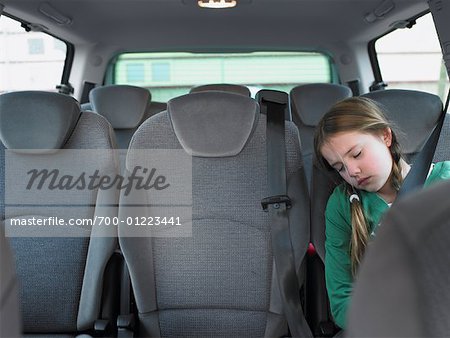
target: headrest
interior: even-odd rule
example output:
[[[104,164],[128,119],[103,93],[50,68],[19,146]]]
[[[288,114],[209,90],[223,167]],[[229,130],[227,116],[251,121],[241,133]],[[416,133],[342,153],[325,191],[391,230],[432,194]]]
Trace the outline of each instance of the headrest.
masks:
[[[299,120],[305,125],[312,127],[317,126],[320,120],[327,111],[337,102],[352,96],[351,89],[343,85],[324,83],[313,83],[298,86],[293,88],[290,92],[291,108],[294,121],[295,122]]]
[[[365,94],[363,96],[374,100],[380,104],[385,110],[387,117],[408,137],[399,139],[406,154],[416,153],[420,150],[435,126],[441,113],[443,108],[441,99],[437,96],[429,93],[409,90],[390,89],[392,90],[385,90],[377,91]]]
[[[241,152],[251,133],[259,115],[259,106],[255,100],[237,94],[218,91],[206,91],[177,97],[169,101],[167,110],[175,133],[181,145],[189,155],[203,157],[218,157],[235,156]]]
[[[21,92],[11,92],[0,95],[0,136],[1,140],[7,149],[14,149],[21,150],[32,149],[32,151],[20,151],[24,153],[48,153],[50,149],[61,149],[73,131],[80,115],[80,107],[77,101],[73,98],[69,96],[57,93],[34,91],[23,91]]]
[[[142,120],[148,104],[151,99],[150,91],[140,87],[124,85],[109,85],[95,88],[90,91],[89,98],[93,111],[94,111],[103,116],[109,121],[114,129],[129,129],[136,128]]]
[[[206,91],[223,91],[238,94],[249,97],[251,96],[250,90],[246,86],[233,84],[209,84],[207,85],[202,85],[191,88],[190,93],[194,93]]]

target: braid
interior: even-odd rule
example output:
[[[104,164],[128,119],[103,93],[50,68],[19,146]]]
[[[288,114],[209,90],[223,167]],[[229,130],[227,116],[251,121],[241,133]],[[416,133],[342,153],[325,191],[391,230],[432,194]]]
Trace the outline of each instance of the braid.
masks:
[[[363,255],[369,239],[368,225],[364,214],[361,201],[359,199],[355,199],[350,203],[351,213],[351,217],[352,229],[350,245],[350,254],[352,269],[352,275],[355,276]],[[347,191],[350,196],[351,186],[347,185]]]
[[[351,203],[351,216],[352,230],[350,246],[350,253],[352,268],[352,274],[355,276],[368,242],[369,240],[369,226],[365,218],[361,202],[358,200],[353,200]],[[397,191],[399,190],[402,184],[403,180],[401,164],[403,157],[400,146],[394,132],[392,132],[392,142],[390,147],[390,151],[392,156],[393,162],[391,174],[391,183],[393,188]],[[351,186],[347,184],[347,192],[349,196],[352,194],[352,190]]]
[[[390,149],[393,161],[393,165],[392,169],[391,176],[392,187],[397,191],[399,191],[401,186],[403,182],[402,170],[401,165],[401,161],[403,158],[401,148],[393,131],[392,134],[392,143]]]

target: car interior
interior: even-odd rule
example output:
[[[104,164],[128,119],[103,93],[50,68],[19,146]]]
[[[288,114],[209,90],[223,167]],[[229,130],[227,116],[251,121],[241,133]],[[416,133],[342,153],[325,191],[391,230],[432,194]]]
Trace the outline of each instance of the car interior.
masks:
[[[0,0],[0,262],[0,337],[219,337],[450,336],[450,293],[444,286],[448,280],[448,250],[446,246],[450,188],[447,184],[419,193],[419,178],[432,163],[450,160],[449,74],[450,70],[450,2],[437,0]],[[392,208],[361,266],[345,332],[335,323],[330,309],[325,280],[325,210],[329,196],[340,181],[339,175],[321,167],[314,155],[314,133],[321,118],[336,102],[355,96],[370,98],[383,107],[389,120],[401,131],[400,142],[407,160],[417,174],[410,179],[411,189]]]

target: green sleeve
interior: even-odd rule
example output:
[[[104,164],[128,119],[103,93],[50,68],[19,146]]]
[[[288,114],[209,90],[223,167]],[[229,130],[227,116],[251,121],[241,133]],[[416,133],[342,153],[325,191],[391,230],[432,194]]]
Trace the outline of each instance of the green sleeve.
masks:
[[[347,310],[352,291],[353,279],[351,271],[351,262],[349,249],[350,245],[351,234],[350,205],[346,201],[345,193],[338,187],[329,198],[325,212],[326,228],[326,235],[325,248],[326,252],[325,261],[325,273],[326,283],[332,314],[337,325],[343,329],[346,325],[346,320]]]
[[[439,162],[435,164],[433,169],[426,181],[424,185],[425,186],[427,186],[439,181],[450,179],[450,161],[445,161],[443,162]]]

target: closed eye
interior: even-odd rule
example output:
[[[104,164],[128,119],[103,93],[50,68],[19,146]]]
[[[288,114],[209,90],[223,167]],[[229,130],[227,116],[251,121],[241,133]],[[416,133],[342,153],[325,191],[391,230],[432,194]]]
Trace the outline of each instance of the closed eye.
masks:
[[[335,167],[335,170],[339,171],[337,172],[342,172],[344,170],[344,166],[343,165],[339,167]]]

